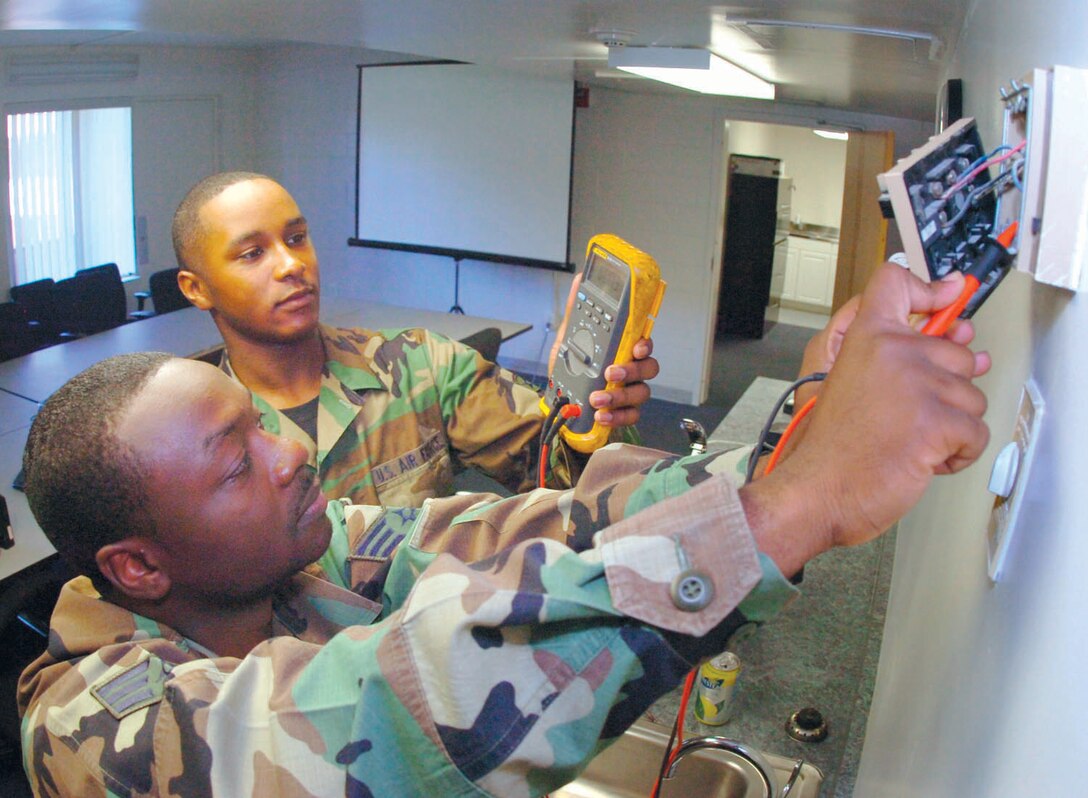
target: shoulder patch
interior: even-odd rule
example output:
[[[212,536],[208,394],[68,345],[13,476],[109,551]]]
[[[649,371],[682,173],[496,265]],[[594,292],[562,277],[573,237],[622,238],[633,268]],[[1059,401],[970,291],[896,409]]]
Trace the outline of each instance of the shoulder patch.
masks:
[[[165,676],[163,661],[154,655],[148,657],[113,676],[98,683],[91,687],[91,694],[114,718],[119,720],[138,710],[156,703],[162,699],[164,690]]]

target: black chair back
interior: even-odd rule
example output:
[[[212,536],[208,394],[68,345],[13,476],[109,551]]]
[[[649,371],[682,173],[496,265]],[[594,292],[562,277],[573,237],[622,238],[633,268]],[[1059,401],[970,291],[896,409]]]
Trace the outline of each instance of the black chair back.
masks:
[[[56,284],[52,278],[45,278],[31,282],[12,286],[10,290],[11,299],[23,308],[24,313],[29,321],[36,324],[47,334],[55,334],[60,331],[57,327]]]
[[[63,332],[78,336],[89,335],[116,327],[127,322],[127,300],[117,264],[111,263],[78,270],[74,276],[57,282],[56,286],[57,292],[58,314]]]
[[[101,311],[102,324],[108,322],[109,327],[118,326],[128,321],[127,298],[119,269],[116,262],[78,269],[75,276],[85,281],[86,292],[94,297],[105,306]]]
[[[168,313],[191,306],[191,303],[178,287],[177,278],[179,268],[175,267],[171,269],[165,269],[152,273],[149,279],[149,287],[154,308],[156,314]]]
[[[0,361],[20,357],[42,347],[47,343],[47,339],[36,325],[32,325],[23,306],[16,302],[0,303]]]

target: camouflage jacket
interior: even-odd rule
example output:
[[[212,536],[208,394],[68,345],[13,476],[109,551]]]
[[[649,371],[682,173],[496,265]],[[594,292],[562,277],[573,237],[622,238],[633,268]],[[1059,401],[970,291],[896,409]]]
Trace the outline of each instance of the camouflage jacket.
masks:
[[[254,394],[267,430],[301,441],[309,450],[327,495],[361,504],[418,507],[424,499],[451,494],[455,465],[476,467],[517,494],[535,486],[535,466],[543,417],[537,392],[511,372],[483,359],[474,349],[422,329],[372,331],[360,329],[341,329],[319,326],[327,358],[319,398],[316,443],[290,419]],[[560,442],[551,458],[550,487],[569,487],[586,459]],[[233,377],[225,355],[221,366]]]
[[[277,596],[274,636],[240,659],[218,656],[169,628],[104,601],[83,576],[64,586],[52,620],[49,649],[25,671],[20,683],[25,767],[36,795],[104,796],[407,796],[537,796],[567,782],[702,657],[718,652],[739,622],[768,618],[794,593],[767,557],[756,551],[732,479],[739,459],[715,455],[656,463],[650,451],[613,445],[595,454],[575,491],[539,490],[495,503],[469,495],[429,501],[420,509],[355,508],[331,502],[335,533],[352,556],[379,557],[393,545],[384,573],[360,588],[381,585],[373,600],[301,574]],[[704,607],[685,611],[670,599],[670,586],[686,566],[701,570],[711,587]]]

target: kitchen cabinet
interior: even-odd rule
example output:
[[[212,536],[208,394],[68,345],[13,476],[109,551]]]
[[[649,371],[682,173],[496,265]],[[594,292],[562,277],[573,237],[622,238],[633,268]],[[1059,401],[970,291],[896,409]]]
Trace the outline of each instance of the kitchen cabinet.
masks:
[[[833,300],[835,271],[837,266],[838,242],[791,235],[789,239],[785,274],[781,299],[786,302],[823,309],[830,309]]]

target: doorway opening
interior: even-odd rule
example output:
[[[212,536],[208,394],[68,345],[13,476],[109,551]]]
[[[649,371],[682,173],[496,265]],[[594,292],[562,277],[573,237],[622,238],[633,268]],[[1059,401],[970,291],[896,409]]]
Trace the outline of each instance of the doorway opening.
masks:
[[[811,128],[753,122],[728,121],[724,137],[728,164],[721,278],[719,293],[717,337],[736,335],[759,337],[776,322],[822,328],[833,306],[846,166],[847,142],[815,136]]]

